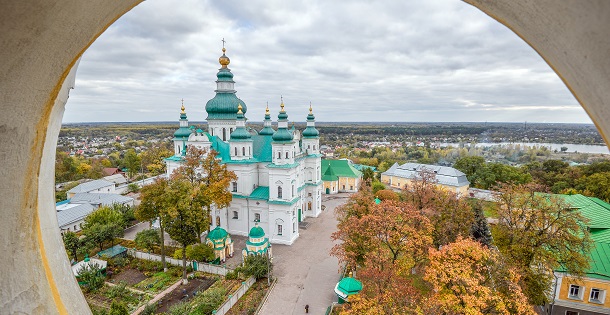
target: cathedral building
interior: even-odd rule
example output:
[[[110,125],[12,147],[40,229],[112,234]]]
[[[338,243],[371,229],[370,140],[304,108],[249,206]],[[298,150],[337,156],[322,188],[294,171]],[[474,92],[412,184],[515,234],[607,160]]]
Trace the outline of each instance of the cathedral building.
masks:
[[[232,73],[228,66],[230,62],[223,47],[223,55],[218,59],[221,66],[217,74],[215,96],[206,103],[208,129],[204,131],[189,125],[184,105],[180,114],[179,128],[174,134],[174,156],[165,159],[168,176],[181,165],[189,145],[216,151],[218,160],[237,175],[237,180],[229,186],[234,198],[227,208],[213,210],[213,225],[221,227],[232,234],[247,236],[250,230],[258,223],[271,243],[291,245],[299,236],[299,222],[308,217],[317,217],[321,211],[322,182],[321,177],[321,155],[319,151],[319,133],[315,126],[315,119],[311,106],[306,117],[307,125],[302,134],[292,126],[288,128],[288,115],[282,99],[277,122],[277,131],[272,128],[271,114],[267,105],[263,128],[259,131],[254,130],[246,125],[247,106],[245,102],[237,97]]]

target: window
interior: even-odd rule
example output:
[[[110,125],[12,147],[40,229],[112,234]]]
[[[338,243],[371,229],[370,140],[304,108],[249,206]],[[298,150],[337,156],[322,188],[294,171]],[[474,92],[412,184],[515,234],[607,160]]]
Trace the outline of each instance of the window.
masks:
[[[238,211],[233,211],[233,219],[238,219]]]
[[[569,293],[568,297],[571,299],[582,299],[582,294],[584,290],[584,288],[580,286],[576,285],[570,285],[569,289]]]
[[[345,185],[342,185],[342,189],[345,190]]]
[[[242,147],[242,155],[245,156],[246,155],[245,151],[245,147]]]
[[[293,222],[293,233],[295,233],[297,229],[296,228],[296,222]]]
[[[600,304],[604,303],[605,295],[605,290],[594,288],[592,288],[590,294],[590,296],[589,301],[595,303],[600,303]]]
[[[316,150],[316,145],[313,145],[313,150]]]
[[[255,213],[254,216],[254,221],[256,222],[260,222],[260,215],[259,213]]]
[[[312,193],[308,193],[308,196],[311,197],[312,195]]]
[[[226,141],[226,129],[223,128],[222,130],[224,131],[222,133],[223,141]]]
[[[282,187],[280,186],[278,186],[277,193],[278,191],[277,196],[277,198],[280,199],[282,198]]]
[[[232,192],[237,192],[237,182],[232,182]]]
[[[292,185],[292,194],[293,198],[296,193],[295,192],[295,187],[296,186]]]
[[[278,235],[282,235],[283,229],[282,225],[277,225],[277,233]]]
[[[251,149],[252,148],[248,147],[248,155],[251,155]]]
[[[281,152],[278,152],[278,159],[281,159]]]
[[[312,202],[308,202],[308,207],[307,208],[308,210],[312,210]]]
[[[77,229],[77,225],[74,225],[74,228],[73,228],[75,232]]]
[[[238,152],[238,150],[236,146],[234,149],[234,155],[237,156]]]
[[[311,145],[307,145],[309,146],[306,148],[310,149],[311,147]]]
[[[353,186],[350,185],[350,190],[354,191],[353,190]]]
[[[286,152],[286,156],[285,154],[287,160],[289,157],[289,152]]]
[[[216,225],[219,226],[221,225],[221,221],[220,216],[217,216],[216,219]]]

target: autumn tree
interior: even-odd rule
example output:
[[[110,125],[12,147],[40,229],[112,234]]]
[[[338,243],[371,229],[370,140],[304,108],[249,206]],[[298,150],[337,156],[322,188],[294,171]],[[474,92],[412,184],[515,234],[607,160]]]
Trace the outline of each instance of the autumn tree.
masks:
[[[167,266],[165,258],[165,242],[164,238],[165,232],[165,224],[164,219],[167,217],[165,213],[165,206],[167,203],[170,196],[168,190],[169,183],[166,179],[158,178],[154,183],[142,187],[140,195],[141,197],[141,202],[135,211],[135,217],[139,220],[152,222],[159,219],[160,232],[161,258],[164,270],[167,270]]]
[[[517,283],[519,279],[518,273],[504,265],[498,253],[473,240],[459,238],[456,242],[444,246],[439,250],[430,248],[429,262],[425,271],[424,279],[431,284],[435,293],[433,299],[442,310],[444,314],[492,315],[497,314],[528,314],[535,315],[534,309],[528,302],[520,287]]]
[[[142,165],[145,170],[152,175],[156,175],[163,174],[166,168],[163,159],[172,156],[173,153],[167,145],[166,143],[158,143],[140,154],[141,162]]]
[[[504,185],[496,197],[499,204],[498,213],[498,223],[494,230],[494,241],[503,255],[522,275],[521,284],[531,304],[538,305],[543,305],[548,302],[549,290],[551,286],[554,270],[563,270],[573,275],[582,275],[589,265],[588,258],[588,253],[592,244],[586,224],[587,220],[580,212],[570,207],[559,197],[554,195],[537,193],[545,188],[535,184],[512,186]]]
[[[202,203],[200,197],[202,194],[198,192],[199,186],[194,187],[189,181],[177,178],[170,181],[167,190],[167,202],[164,206],[164,211],[162,211],[161,216],[167,232],[173,240],[181,244],[182,249],[183,271],[183,283],[187,284],[186,263],[186,247],[200,241],[199,228],[202,221],[201,217],[202,213]]]
[[[193,193],[197,194],[194,198],[202,208],[202,214],[199,218],[197,228],[198,235],[201,235],[205,226],[211,228],[210,216],[213,208],[219,209],[229,206],[232,199],[232,194],[228,189],[231,182],[237,180],[235,173],[228,170],[226,165],[220,163],[216,157],[218,152],[212,150],[208,151],[194,146],[188,146],[187,153],[182,166],[175,170],[172,176],[172,180],[184,180],[188,181],[193,189]]]

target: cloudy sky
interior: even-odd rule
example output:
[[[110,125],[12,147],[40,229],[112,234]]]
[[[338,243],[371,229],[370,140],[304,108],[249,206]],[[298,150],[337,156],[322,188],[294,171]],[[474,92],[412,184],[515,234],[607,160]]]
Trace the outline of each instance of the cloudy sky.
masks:
[[[591,123],[590,119],[558,77],[536,52],[506,28],[471,6],[455,0],[415,1],[340,1],[306,0],[301,1],[261,0],[222,1],[200,0],[147,0],[129,12],[106,31],[83,55],[77,74],[76,87],[71,92],[63,122],[114,121],[172,121],[178,119],[181,98],[185,104],[190,120],[201,121],[205,119],[205,103],[214,96],[215,82],[222,45],[221,38],[225,39],[238,96],[248,104],[247,118],[256,121],[262,120],[266,102],[276,114],[282,94],[290,120],[304,121],[311,101],[318,121],[510,121]]]

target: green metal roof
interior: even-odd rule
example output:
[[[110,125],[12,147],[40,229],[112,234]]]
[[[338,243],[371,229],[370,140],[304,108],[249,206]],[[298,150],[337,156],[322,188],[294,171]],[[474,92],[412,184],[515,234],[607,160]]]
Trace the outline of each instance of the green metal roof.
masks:
[[[295,197],[295,198],[289,201],[279,200],[269,200],[268,203],[271,204],[287,205],[291,205],[296,203],[299,199],[299,197]]]
[[[368,168],[374,171],[375,172],[377,172],[377,168],[372,166],[360,164],[352,164],[353,167],[359,171],[363,171],[364,169]]]
[[[312,126],[308,126],[303,132],[302,134],[304,138],[315,138],[319,137],[319,132],[316,128]]]
[[[272,162],[272,140],[271,136],[259,134],[252,136],[253,142],[253,156],[260,162]]]
[[[329,175],[334,175],[338,177],[347,177],[358,178],[363,174],[355,168],[348,160],[334,160],[322,159],[321,164],[322,168],[321,170],[322,174],[326,174],[329,169],[333,169]],[[324,175],[322,180],[338,180],[336,179],[324,179]]]
[[[344,277],[339,283],[337,287],[338,290],[347,295],[351,295],[359,293],[362,289],[362,283],[359,281],[351,277]]]
[[[188,138],[192,132],[188,127],[181,127],[174,132],[174,137],[180,139],[178,140],[183,140],[184,138]]]
[[[116,245],[114,246],[99,252],[97,254],[99,257],[110,258],[120,255],[127,251],[127,248],[124,247],[120,245]]]
[[[269,198],[269,187],[265,186],[259,186],[250,194],[250,198],[253,199],[268,200]]]
[[[261,238],[265,236],[264,230],[257,224],[250,230],[249,235],[249,237],[254,238]]]
[[[233,93],[222,93],[218,92],[214,97],[206,103],[206,111],[208,114],[206,120],[219,120],[223,119],[230,120],[237,120],[237,113],[239,104],[241,104],[243,113],[245,114],[247,110],[246,104]]]
[[[338,177],[334,172],[332,167],[327,167],[325,171],[323,168],[322,179],[324,181],[337,181],[338,179]]]
[[[228,235],[228,232],[224,229],[219,226],[215,226],[217,227],[210,231],[206,237],[206,239],[209,239],[213,241],[225,240]]]
[[[289,142],[293,141],[294,137],[292,133],[285,128],[278,128],[278,130],[274,133],[272,137],[273,141],[278,142]]]
[[[268,164],[267,167],[270,168],[293,168],[298,166],[300,164],[296,163],[291,163],[293,164],[282,164],[284,165]]]
[[[571,206],[578,209],[583,216],[584,216],[591,221],[586,225],[590,228],[595,229],[603,228],[604,229],[610,229],[610,204],[606,203],[600,199],[588,197],[578,194],[574,195],[556,195],[562,199]]]

